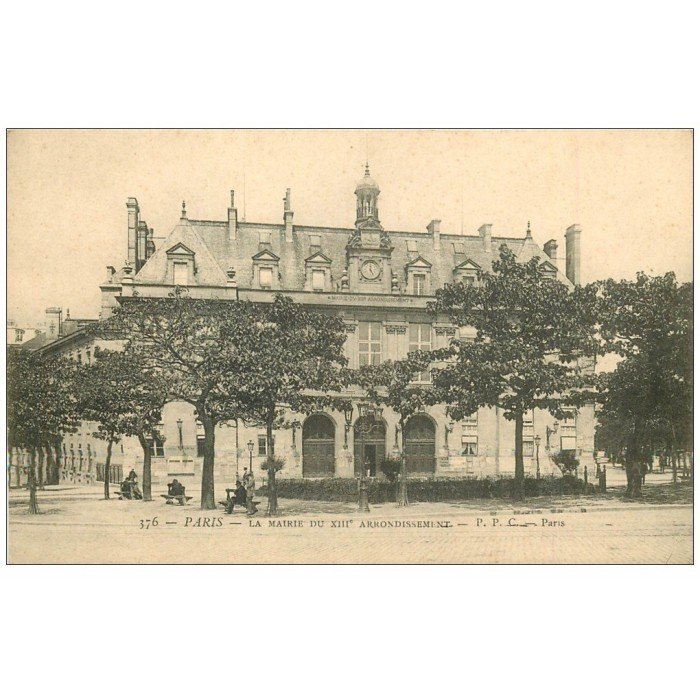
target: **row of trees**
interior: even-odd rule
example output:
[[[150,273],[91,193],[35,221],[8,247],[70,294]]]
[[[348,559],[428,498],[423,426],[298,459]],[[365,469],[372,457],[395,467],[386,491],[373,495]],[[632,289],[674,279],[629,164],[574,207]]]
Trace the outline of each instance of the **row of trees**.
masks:
[[[111,318],[91,330],[97,338],[120,345],[119,349],[97,351],[93,365],[71,368],[65,361],[36,355],[10,363],[11,444],[29,447],[73,429],[78,419],[97,421],[97,435],[108,443],[108,461],[114,444],[125,435],[137,436],[144,451],[143,496],[151,498],[149,440],[154,436],[165,402],[182,401],[191,404],[205,431],[201,500],[202,509],[214,509],[215,427],[235,419],[266,426],[271,459],[267,459],[270,515],[277,510],[273,431],[286,411],[309,413],[325,407],[341,410],[349,403],[341,390],[351,385],[363,388],[369,399],[397,411],[402,435],[407,419],[431,405],[444,404],[448,415],[457,421],[483,406],[498,407],[515,423],[516,496],[523,490],[523,415],[534,408],[544,409],[560,419],[585,402],[600,401],[603,430],[617,420],[617,437],[627,445],[630,483],[635,492],[640,443],[690,440],[690,413],[692,409],[692,285],[678,285],[672,274],[658,279],[640,275],[635,282],[601,282],[573,289],[543,274],[538,258],[521,264],[505,246],[491,271],[480,274],[478,285],[454,284],[439,290],[429,311],[447,318],[456,326],[476,329],[473,339],[456,338],[444,349],[411,353],[407,359],[349,370],[343,350],[347,332],[340,317],[312,311],[280,295],[270,304],[189,299],[180,288],[167,299],[127,299]],[[615,371],[595,377],[591,361],[601,353],[617,353],[622,359]],[[406,504],[406,464],[403,458],[399,482],[399,504]],[[430,367],[432,383],[415,383],[416,375]],[[33,365],[42,374],[40,382],[30,379]],[[105,496],[110,496],[106,467]],[[48,409],[53,398],[62,407]]]

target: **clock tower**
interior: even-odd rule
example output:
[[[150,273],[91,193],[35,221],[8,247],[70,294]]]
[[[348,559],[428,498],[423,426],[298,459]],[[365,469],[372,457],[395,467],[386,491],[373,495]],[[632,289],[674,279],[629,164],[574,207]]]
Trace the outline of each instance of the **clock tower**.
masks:
[[[350,291],[365,293],[391,293],[391,254],[393,250],[389,237],[379,222],[377,201],[380,191],[376,183],[372,178],[367,163],[364,176],[355,189],[356,201],[356,215],[355,230],[351,236],[346,247],[347,265]]]

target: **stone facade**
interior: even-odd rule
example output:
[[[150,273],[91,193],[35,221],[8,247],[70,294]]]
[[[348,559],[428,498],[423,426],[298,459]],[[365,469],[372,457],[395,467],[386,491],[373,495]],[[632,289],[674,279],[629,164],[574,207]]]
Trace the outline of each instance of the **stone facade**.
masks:
[[[167,296],[177,284],[186,286],[192,298],[268,300],[280,290],[300,303],[343,316],[347,330],[346,352],[351,366],[405,357],[410,349],[442,348],[456,335],[469,338],[474,329],[452,327],[446,319],[434,319],[426,308],[436,289],[451,281],[475,279],[479,269],[489,269],[502,243],[510,247],[522,262],[539,255],[545,271],[570,286],[579,281],[580,229],[576,224],[566,230],[566,275],[559,268],[556,240],[545,242],[544,251],[534,242],[529,225],[523,237],[492,237],[490,224],[484,224],[473,237],[440,232],[440,220],[431,220],[425,232],[386,231],[380,223],[378,205],[380,189],[367,170],[356,188],[356,216],[353,228],[295,225],[289,189],[284,198],[283,218],[278,224],[246,222],[239,218],[233,190],[226,220],[218,221],[189,219],[184,201],[179,222],[156,250],[152,231],[141,221],[139,203],[132,197],[127,202],[127,263],[119,270],[111,268],[102,289],[101,318],[110,316],[122,296]],[[512,474],[514,470],[514,423],[505,420],[498,409],[480,409],[474,417],[459,423],[452,423],[438,405],[406,425],[413,475],[476,476]],[[361,455],[378,474],[382,456],[396,454],[401,441],[394,412],[384,409],[383,428],[365,436],[358,427],[358,411],[355,407],[352,426],[346,431],[344,415],[332,412],[318,416],[287,415],[287,428],[275,431],[275,454],[286,460],[279,477],[355,476]],[[201,431],[189,404],[171,403],[164,410],[162,432],[166,441],[154,449],[153,470],[155,484],[176,476],[188,486],[197,489],[201,472]],[[593,467],[593,405],[581,408],[574,420],[559,425],[548,413],[537,411],[525,423],[526,472],[535,473],[538,460],[543,475],[557,470],[548,455],[563,447],[576,450],[583,466]],[[257,472],[267,450],[264,427],[231,424],[216,429],[216,484],[228,484],[251,463]],[[136,440],[124,440],[117,457],[125,469],[133,467],[140,472],[141,450]],[[78,354],[80,332],[62,340],[63,351]],[[87,444],[89,431],[82,440],[70,435],[66,443]],[[94,462],[104,449],[98,445]],[[535,446],[535,436],[540,438],[539,451]],[[362,396],[353,395],[355,406]]]

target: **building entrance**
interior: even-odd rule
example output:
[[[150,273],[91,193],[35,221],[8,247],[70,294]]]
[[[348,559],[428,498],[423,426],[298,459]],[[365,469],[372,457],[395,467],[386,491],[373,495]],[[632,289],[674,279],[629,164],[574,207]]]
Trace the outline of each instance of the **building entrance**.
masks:
[[[302,471],[304,477],[334,476],[335,470],[335,426],[331,418],[322,414],[317,414],[309,417],[304,423],[302,430]]]
[[[410,418],[404,427],[405,435],[406,468],[408,473],[435,473],[435,427],[433,422],[427,415],[417,415]]]
[[[356,421],[354,431],[354,475],[358,477],[362,474],[362,465],[369,472],[369,476],[377,476],[381,470],[381,463],[386,453],[385,445],[386,429],[384,422],[370,422],[365,418],[361,418]]]

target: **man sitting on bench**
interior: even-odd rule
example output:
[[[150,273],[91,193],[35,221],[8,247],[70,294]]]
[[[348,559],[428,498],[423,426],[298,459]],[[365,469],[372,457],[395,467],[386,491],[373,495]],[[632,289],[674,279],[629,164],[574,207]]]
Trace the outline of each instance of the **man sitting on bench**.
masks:
[[[168,484],[168,497],[172,497],[173,499],[178,501],[180,505],[184,505],[186,501],[185,488],[177,479],[173,479],[173,481]]]
[[[227,494],[228,498],[225,510],[226,514],[232,514],[234,510],[234,506],[237,505],[245,506],[246,504],[247,493],[245,488],[242,484],[240,480],[236,479],[236,486],[235,490],[231,490],[227,489]]]

